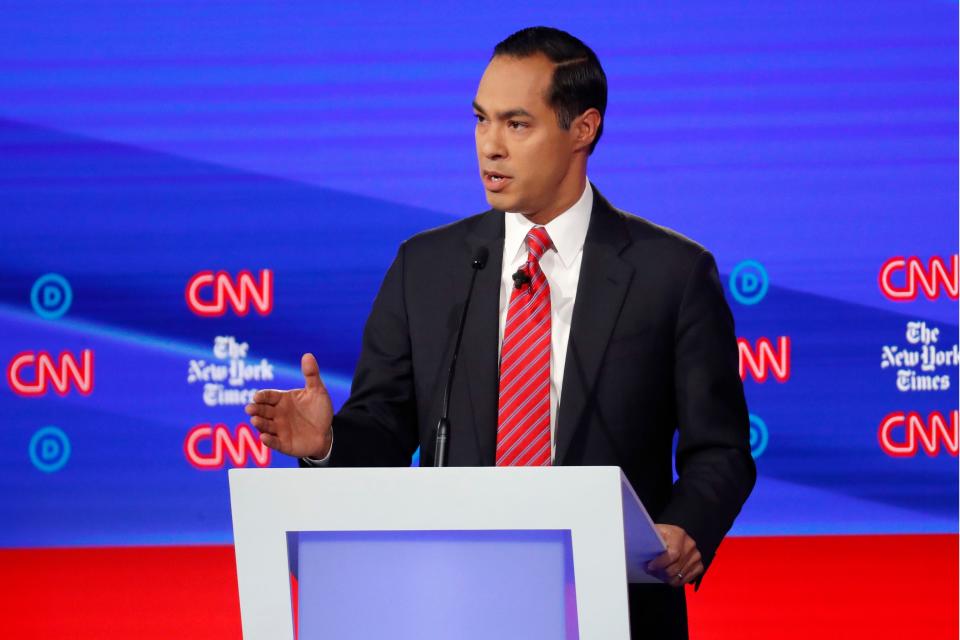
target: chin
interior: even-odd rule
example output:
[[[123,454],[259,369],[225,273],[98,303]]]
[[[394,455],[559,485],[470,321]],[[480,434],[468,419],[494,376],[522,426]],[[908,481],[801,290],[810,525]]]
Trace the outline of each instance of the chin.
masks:
[[[516,207],[517,203],[515,198],[507,194],[485,191],[486,198],[489,205],[494,209],[505,211],[516,211]]]

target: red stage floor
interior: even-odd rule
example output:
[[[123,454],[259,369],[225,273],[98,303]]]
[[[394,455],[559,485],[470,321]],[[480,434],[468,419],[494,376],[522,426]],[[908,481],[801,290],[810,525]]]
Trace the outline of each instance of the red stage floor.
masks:
[[[835,638],[957,640],[958,634],[958,537],[954,535],[731,538],[724,542],[713,567],[697,593],[688,592],[693,640]],[[241,638],[234,559],[231,546],[81,549],[0,550],[0,621],[2,638],[45,638],[98,639],[124,638],[177,640]]]

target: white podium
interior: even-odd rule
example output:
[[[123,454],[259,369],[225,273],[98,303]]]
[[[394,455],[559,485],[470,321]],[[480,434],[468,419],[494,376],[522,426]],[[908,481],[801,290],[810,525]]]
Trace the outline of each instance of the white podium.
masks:
[[[243,634],[246,640],[305,640],[317,638],[418,638],[629,639],[627,582],[656,582],[642,568],[665,547],[643,507],[618,467],[307,469],[232,469],[229,477]]]

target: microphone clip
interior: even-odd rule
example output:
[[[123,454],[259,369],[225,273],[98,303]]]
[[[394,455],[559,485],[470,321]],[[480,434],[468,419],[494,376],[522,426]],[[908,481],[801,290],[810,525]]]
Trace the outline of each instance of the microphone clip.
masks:
[[[524,267],[520,267],[512,276],[515,289],[522,289],[524,285],[530,285],[531,281],[531,278]]]

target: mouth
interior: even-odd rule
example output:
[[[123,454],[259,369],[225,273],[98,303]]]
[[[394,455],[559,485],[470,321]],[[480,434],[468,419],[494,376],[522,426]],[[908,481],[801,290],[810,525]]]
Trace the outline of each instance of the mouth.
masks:
[[[513,177],[494,171],[482,171],[482,179],[487,190],[495,192],[499,192],[503,189],[512,181]]]

